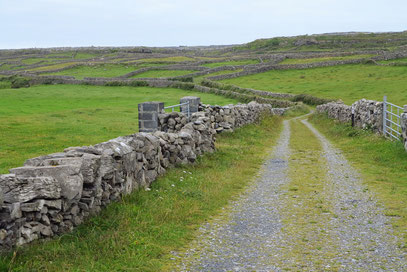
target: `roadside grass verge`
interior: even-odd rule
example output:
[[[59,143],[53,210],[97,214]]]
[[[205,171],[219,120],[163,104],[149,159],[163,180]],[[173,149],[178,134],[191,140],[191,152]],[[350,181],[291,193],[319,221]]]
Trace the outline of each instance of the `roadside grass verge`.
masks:
[[[338,147],[343,151],[345,155],[359,171],[362,175],[367,186],[376,194],[378,198],[385,206],[385,215],[391,217],[393,225],[397,231],[404,240],[404,248],[407,242],[407,153],[400,142],[392,142],[370,132],[352,128],[349,124],[342,124],[328,118],[324,115],[317,114],[310,117],[310,121],[334,143]]]
[[[13,89],[0,89],[0,173],[6,173],[11,168],[21,166],[26,159],[41,155],[62,151],[66,147],[96,144],[123,135],[135,133],[138,129],[138,103],[149,101],[162,101],[169,105],[179,104],[180,97],[194,95],[199,96],[203,103],[218,105],[236,104],[237,100],[213,94],[170,88],[132,87],[125,86],[115,87],[79,85],[37,85],[29,88]],[[10,83],[5,82],[5,87]]]
[[[97,216],[92,218],[71,233],[47,242],[37,242],[28,247],[24,247],[17,250],[14,258],[12,253],[1,258],[2,270],[23,271],[161,271],[166,264],[171,263],[170,252],[188,246],[188,242],[192,240],[199,226],[216,214],[232,199],[236,196],[252,181],[280,134],[282,117],[274,116],[263,119],[260,123],[248,125],[230,134],[222,134],[217,137],[217,152],[210,154],[206,154],[194,164],[170,169],[166,174],[154,182],[150,191],[139,191],[123,198],[120,202],[111,204]]]
[[[359,65],[344,65],[298,70],[274,70],[261,73],[219,81],[223,83],[236,85],[242,87],[281,93],[306,94],[312,95],[318,97],[332,99],[341,99],[347,104],[351,104],[357,100],[364,98],[382,101],[383,95],[387,95],[390,102],[397,103],[401,105],[407,104],[407,66],[388,66],[366,65],[361,64]]]

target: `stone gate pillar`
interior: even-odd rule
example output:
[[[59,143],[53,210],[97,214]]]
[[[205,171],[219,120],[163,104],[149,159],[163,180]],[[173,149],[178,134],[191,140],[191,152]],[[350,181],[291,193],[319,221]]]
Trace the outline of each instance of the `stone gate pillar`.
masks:
[[[159,126],[158,115],[162,111],[164,107],[164,103],[162,102],[146,102],[138,104],[138,110],[139,128],[139,132],[154,132],[158,130],[159,130]]]
[[[200,103],[200,99],[199,97],[191,96],[185,96],[187,97],[182,97],[180,100],[180,104],[187,102],[189,102],[189,109],[190,115],[193,113],[198,112],[199,105]],[[186,105],[180,107],[180,111],[186,115],[187,115],[188,111],[188,106]]]

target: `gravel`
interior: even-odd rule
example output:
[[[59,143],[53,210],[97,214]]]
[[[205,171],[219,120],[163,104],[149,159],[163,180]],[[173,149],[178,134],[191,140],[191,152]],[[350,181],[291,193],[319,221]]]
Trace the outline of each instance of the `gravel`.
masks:
[[[285,121],[283,131],[271,156],[264,164],[258,178],[249,189],[227,207],[214,219],[200,228],[198,237],[189,245],[189,249],[183,253],[173,253],[177,263],[176,271],[282,271],[290,264],[296,263],[295,259],[289,260],[286,252],[294,252],[295,241],[298,237],[289,236],[284,231],[283,219],[289,214],[284,205],[287,199],[285,188],[291,182],[288,176],[290,152],[289,148],[290,134],[290,121]],[[330,259],[324,259],[326,255],[317,256],[313,254],[309,255],[301,271],[317,271],[322,260],[325,270],[346,271],[407,271],[406,254],[399,249],[400,240],[393,234],[389,219],[384,215],[384,211],[374,196],[363,184],[360,175],[350,165],[339,150],[335,148],[310,124],[305,120],[301,120],[320,140],[323,150],[322,155],[327,163],[321,166],[326,168],[327,173],[323,185],[325,198],[329,200],[333,216],[330,216],[323,227],[326,236],[316,237],[320,239],[327,239],[327,243],[333,244],[334,253]]]
[[[270,255],[276,254],[281,234],[282,225],[278,210],[279,204],[279,197],[282,192],[279,187],[285,183],[289,182],[286,176],[288,165],[290,131],[288,121],[284,122],[284,128],[272,155],[264,164],[261,173],[255,184],[228,207],[222,215],[212,222],[203,226],[200,230],[200,235],[195,241],[191,249],[187,251],[185,255],[181,256],[181,263],[177,270],[183,271],[272,271],[277,269],[270,261]]]
[[[335,233],[333,238],[336,239],[339,246],[338,254],[336,258],[341,265],[341,271],[407,271],[406,253],[399,249],[400,240],[393,234],[389,219],[384,214],[384,209],[377,201],[373,193],[368,190],[362,183],[362,179],[357,171],[350,165],[341,152],[337,149],[307,121],[301,121],[312,131],[321,142],[327,163],[327,181],[328,189],[326,193],[330,195],[336,217],[331,224],[335,226]]]

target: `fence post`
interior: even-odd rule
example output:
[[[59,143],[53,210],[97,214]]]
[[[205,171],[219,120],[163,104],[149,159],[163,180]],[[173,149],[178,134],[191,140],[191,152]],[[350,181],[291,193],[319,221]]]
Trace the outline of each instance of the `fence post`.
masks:
[[[200,103],[200,99],[199,97],[191,96],[185,96],[187,97],[182,97],[180,100],[180,104],[188,102],[190,103],[188,105],[184,105],[180,107],[180,111],[185,114],[187,114],[188,117],[190,117],[190,115],[196,112],[198,112],[199,105]]]
[[[384,96],[383,99],[383,135],[386,136],[386,127],[387,111],[387,96]]]
[[[140,132],[154,132],[158,130],[159,130],[159,125],[158,116],[164,108],[164,103],[162,102],[146,102],[138,104],[139,131]]]

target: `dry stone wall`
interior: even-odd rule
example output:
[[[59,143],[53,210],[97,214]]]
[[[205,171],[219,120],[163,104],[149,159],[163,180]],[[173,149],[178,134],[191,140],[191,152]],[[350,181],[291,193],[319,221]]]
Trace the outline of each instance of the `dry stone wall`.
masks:
[[[68,232],[88,217],[97,213],[108,204],[137,189],[149,187],[152,182],[169,168],[176,165],[194,162],[198,156],[215,150],[215,134],[225,131],[232,131],[237,127],[254,122],[262,113],[282,113],[268,105],[252,102],[244,105],[214,106],[201,106],[201,111],[193,114],[189,120],[181,113],[162,114],[159,118],[163,130],[152,133],[138,133],[113,139],[93,146],[71,147],[60,152],[27,160],[22,167],[11,169],[10,174],[0,175],[0,248],[4,250],[17,245],[27,244],[34,240],[47,238]]]
[[[350,122],[352,119],[352,107],[354,114],[354,126],[364,129],[370,129],[377,133],[382,133],[383,115],[383,102],[380,102],[372,100],[360,99],[362,100],[357,101],[350,106],[345,105],[343,102],[333,102],[317,106],[316,110],[320,113],[327,113],[330,118],[336,119],[342,122]]]

